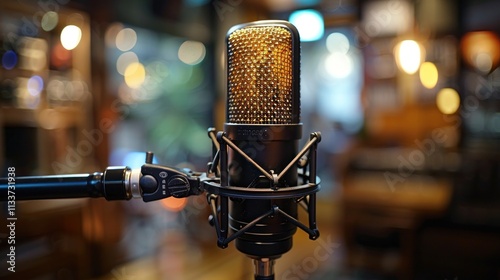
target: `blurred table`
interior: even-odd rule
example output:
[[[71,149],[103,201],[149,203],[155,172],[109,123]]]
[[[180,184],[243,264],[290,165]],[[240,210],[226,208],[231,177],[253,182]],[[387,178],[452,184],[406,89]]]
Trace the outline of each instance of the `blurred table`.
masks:
[[[369,269],[395,275],[401,279],[411,279],[413,275],[413,263],[415,252],[415,236],[419,226],[425,219],[438,217],[444,214],[449,205],[451,196],[451,182],[427,176],[413,175],[407,177],[396,184],[392,184],[387,178],[388,173],[380,172],[362,172],[345,179],[342,191],[343,234],[347,250],[347,263],[349,267]]]

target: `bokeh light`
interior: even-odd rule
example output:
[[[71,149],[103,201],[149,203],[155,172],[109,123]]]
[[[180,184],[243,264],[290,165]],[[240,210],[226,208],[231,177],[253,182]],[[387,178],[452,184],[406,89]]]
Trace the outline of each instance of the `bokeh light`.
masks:
[[[339,52],[345,54],[349,51],[350,45],[348,38],[343,34],[338,32],[334,32],[329,35],[328,36],[326,40],[326,46],[328,50],[329,51],[333,53],[335,52]]]
[[[423,58],[421,47],[416,41],[412,40],[405,40],[396,45],[395,50],[395,56],[398,67],[406,73],[409,74],[413,74],[419,69],[421,62],[422,56]]]
[[[34,96],[38,96],[41,92],[43,90],[44,84],[43,80],[40,76],[36,75],[34,75],[28,79],[27,85],[27,89],[30,95]]]
[[[53,47],[50,54],[50,61],[52,65],[53,66],[57,68],[62,68],[69,67],[71,64],[72,57],[72,53],[63,47],[60,43],[56,43]]]
[[[419,72],[419,74],[420,80],[423,86],[429,89],[431,89],[435,87],[438,81],[438,72],[437,68],[434,63],[430,62],[424,62],[421,66]]]
[[[47,96],[49,100],[58,100],[56,101],[64,100],[65,92],[65,85],[63,81],[58,77],[55,77],[50,80],[47,84],[46,93],[47,91]]]
[[[116,38],[118,33],[124,28],[123,24],[116,22],[109,25],[105,32],[105,43],[107,47],[114,48],[116,47]]]
[[[451,114],[455,113],[458,109],[460,105],[460,98],[458,93],[455,89],[449,88],[442,88],[438,93],[436,99],[436,104],[441,113],[446,114]]]
[[[131,28],[125,28],[121,30],[116,34],[115,44],[116,43],[117,48],[122,51],[128,51],[130,50],[136,45],[137,41],[137,35],[135,31]]]
[[[129,64],[125,70],[124,75],[125,82],[129,88],[139,88],[144,82],[146,77],[146,73],[145,68],[140,62],[136,62]]]
[[[338,52],[335,52],[328,55],[325,61],[325,69],[328,74],[335,78],[341,79],[346,77],[351,74],[353,69],[353,65],[351,57],[347,54]]]
[[[17,64],[18,60],[18,56],[14,51],[10,50],[9,50],[5,52],[2,57],[2,65],[5,69],[10,70],[14,68]]]
[[[116,68],[119,74],[124,75],[125,75],[125,71],[130,64],[139,62],[138,56],[133,52],[125,52],[118,57],[116,64]]]
[[[474,64],[476,68],[482,72],[487,73],[492,69],[493,65],[493,59],[490,53],[478,53],[475,57],[473,61]]]
[[[72,25],[68,25],[61,31],[60,40],[63,47],[67,50],[72,50],[77,47],[80,41],[82,36],[82,32],[80,28],[78,26]]]
[[[291,14],[289,18],[290,23],[296,26],[299,32],[300,36],[300,40],[305,42],[310,41],[315,41],[321,39],[324,33],[324,24],[323,17],[318,11],[311,9],[303,10],[296,11]]]
[[[59,17],[57,13],[53,11],[47,11],[43,16],[41,22],[41,26],[43,30],[48,32],[49,31],[53,30],[57,25],[59,20]]]
[[[133,169],[136,168],[141,168],[145,161],[145,153],[141,151],[142,152],[136,151],[125,151],[127,152],[120,151],[124,153],[125,153],[124,157],[121,164],[125,166],[127,166]],[[156,156],[153,156],[152,164],[158,164],[158,160]]]
[[[490,72],[500,61],[500,40],[494,32],[486,31],[478,31],[476,32],[470,32],[464,35],[461,42],[462,53],[465,61],[470,65],[474,67],[481,72],[486,73]]]
[[[161,202],[162,206],[166,209],[173,212],[178,212],[180,211],[185,207],[187,203],[187,199],[186,198],[182,198],[168,197],[169,198],[162,199]]]
[[[206,51],[204,44],[200,42],[192,41],[185,41],[179,48],[178,55],[179,59],[183,62],[189,65],[194,65],[200,63],[204,58],[205,57]]]

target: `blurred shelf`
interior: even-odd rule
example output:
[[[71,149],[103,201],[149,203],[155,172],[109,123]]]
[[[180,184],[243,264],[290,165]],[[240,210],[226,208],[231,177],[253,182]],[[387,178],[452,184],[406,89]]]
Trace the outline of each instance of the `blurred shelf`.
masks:
[[[54,129],[59,128],[69,128],[75,126],[81,126],[87,117],[82,109],[73,105],[72,107],[64,107],[41,109],[31,109],[7,107],[3,107],[0,116],[3,126],[18,126],[37,127]]]

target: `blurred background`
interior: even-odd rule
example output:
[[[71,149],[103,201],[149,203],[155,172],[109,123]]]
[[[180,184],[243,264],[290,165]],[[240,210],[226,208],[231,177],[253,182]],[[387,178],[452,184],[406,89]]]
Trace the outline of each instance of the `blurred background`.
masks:
[[[301,36],[301,116],[304,136],[315,131],[323,132],[317,159],[322,188],[319,194],[318,221],[321,237],[312,242],[304,232],[296,232],[293,249],[276,262],[276,279],[500,279],[500,35],[499,1],[487,0],[145,0],[104,1],[90,0],[21,0],[0,2],[0,167],[5,177],[9,166],[16,168],[16,176],[100,172],[110,165],[142,166],[147,149],[155,152],[155,163],[204,171],[211,155],[211,143],[206,132],[209,126],[221,130],[225,119],[225,34],[235,24],[264,19],[287,19],[297,26]],[[108,202],[103,199],[78,199],[18,202],[16,210],[16,274],[7,271],[8,227],[0,227],[1,279],[253,279],[252,262],[232,246],[224,250],[217,248],[215,230],[206,222],[209,213],[204,196],[185,199],[168,199],[147,204],[140,201]],[[2,203],[2,220],[6,221],[7,203]]]

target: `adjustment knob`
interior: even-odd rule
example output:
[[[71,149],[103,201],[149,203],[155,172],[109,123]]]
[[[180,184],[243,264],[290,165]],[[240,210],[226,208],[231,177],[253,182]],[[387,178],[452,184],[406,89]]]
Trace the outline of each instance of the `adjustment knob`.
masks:
[[[157,182],[156,178],[151,175],[145,175],[140,178],[139,183],[141,188],[144,193],[153,193],[157,190],[158,186],[158,182]]]
[[[189,183],[187,179],[181,176],[173,176],[168,182],[167,186],[171,195],[177,198],[186,197],[189,195],[190,187]]]

